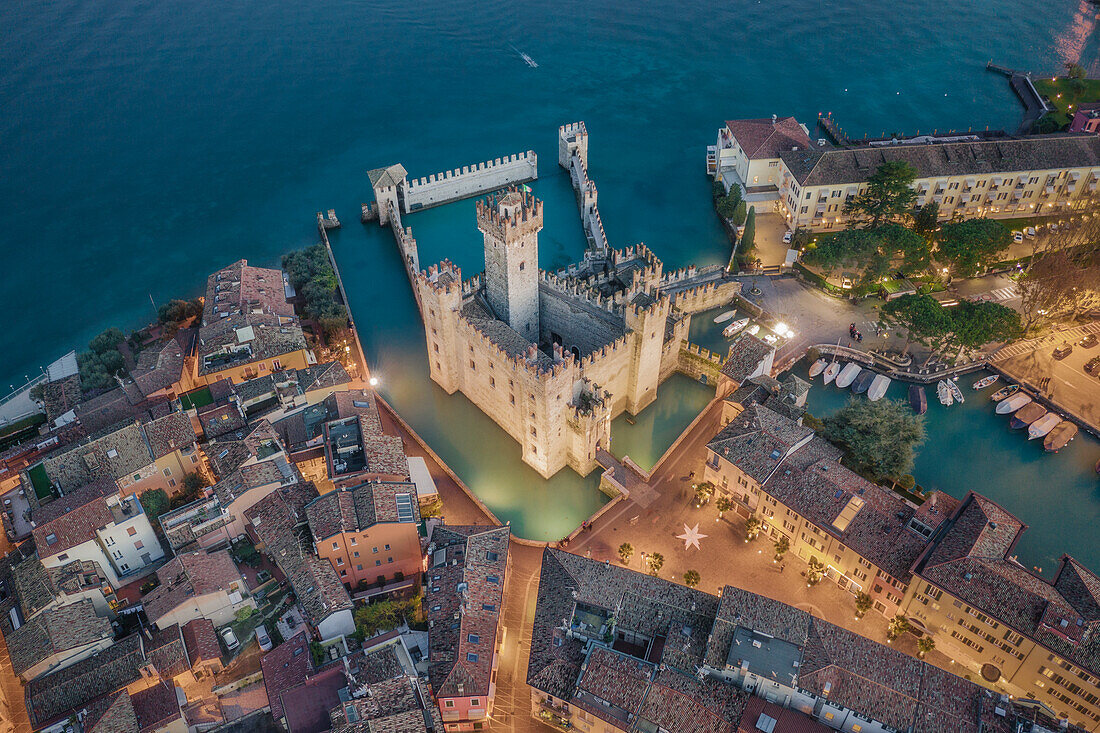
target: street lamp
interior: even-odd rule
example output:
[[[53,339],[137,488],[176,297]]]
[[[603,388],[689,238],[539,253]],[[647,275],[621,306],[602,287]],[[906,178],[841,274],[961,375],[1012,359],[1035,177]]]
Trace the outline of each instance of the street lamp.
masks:
[[[370,386],[375,387],[379,384],[379,378],[373,376],[369,378],[369,382]]]

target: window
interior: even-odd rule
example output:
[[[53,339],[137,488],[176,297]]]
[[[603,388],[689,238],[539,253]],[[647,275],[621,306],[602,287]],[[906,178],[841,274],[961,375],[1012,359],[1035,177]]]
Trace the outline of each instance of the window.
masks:
[[[385,550],[389,550],[391,549],[391,545],[389,544],[385,544],[384,547]]]
[[[372,549],[372,553],[374,554],[378,554],[379,550],[379,548],[377,547],[373,547]]]
[[[139,550],[143,549],[144,546],[142,541],[136,541],[134,547],[135,545],[135,549]]]
[[[169,486],[171,487],[175,487],[176,485],[176,481],[174,478],[170,478],[168,482]]]
[[[487,611],[494,612],[496,611],[496,607],[495,604],[482,604],[482,609]]]
[[[353,535],[350,541],[352,543],[350,544],[357,545],[359,544],[359,542]]]
[[[376,560],[376,567],[381,565],[382,564],[381,560]]]
[[[398,521],[409,523],[414,522],[415,518],[411,496],[409,493],[395,494],[395,501],[397,509]]]
[[[499,556],[497,552],[489,551],[486,554],[486,560],[490,562],[496,562]]]
[[[478,644],[480,640],[479,635],[473,634],[468,634],[468,642],[472,644]]]
[[[388,563],[393,563],[394,561],[393,557],[388,557],[387,562]]]
[[[359,563],[356,567],[357,571],[361,571],[363,570],[363,566],[360,564]]]
[[[134,474],[133,477],[133,481],[139,481],[142,479],[141,478],[140,474]]]
[[[58,561],[65,561],[69,559],[69,557],[66,552],[58,556]]]
[[[339,547],[338,542],[334,541],[333,543],[332,541],[332,549],[335,550],[339,549]]]
[[[446,700],[444,704],[445,704],[445,707],[449,708],[453,708],[454,706],[454,701],[452,700]]]
[[[520,262],[519,267],[519,271],[524,271],[525,267],[525,262]]]
[[[347,570],[345,569],[341,569],[340,572],[340,576],[342,577],[346,577],[347,575]]]
[[[478,654],[474,653],[467,653],[466,657],[468,661],[473,662],[477,662],[479,658]]]
[[[164,477],[168,477],[171,476],[171,471],[170,467],[165,467],[162,471]]]
[[[356,552],[353,552],[353,557],[358,558],[360,557],[360,555],[358,551],[354,551]]]
[[[495,584],[499,584],[499,577],[494,575],[489,575],[486,579],[488,583]]]
[[[127,530],[127,534],[130,536],[133,536],[137,534],[137,530],[133,527],[129,527]]]
[[[471,705],[475,707],[480,705],[480,701],[479,698],[472,698],[471,701]]]
[[[344,565],[344,560],[341,556],[336,559],[337,561],[337,565],[340,566]]]

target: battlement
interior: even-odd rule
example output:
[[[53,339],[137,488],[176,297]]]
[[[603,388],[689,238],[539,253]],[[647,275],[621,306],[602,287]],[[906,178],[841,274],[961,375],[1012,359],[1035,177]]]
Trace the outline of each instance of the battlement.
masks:
[[[408,191],[411,195],[419,188],[461,177],[490,171],[504,167],[515,167],[515,164],[527,164],[533,166],[537,165],[537,155],[532,149],[525,152],[485,161],[472,165],[440,172],[408,181]]]
[[[543,202],[531,195],[521,192],[513,187],[506,192],[493,194],[476,202],[476,215],[479,229],[485,233],[503,241],[511,241],[516,238],[535,233],[543,229]]]
[[[564,295],[581,300],[609,313],[617,313],[617,308],[613,297],[601,294],[591,286],[591,277],[583,279],[566,277],[556,274],[543,271],[540,275],[540,281],[552,289]]]
[[[465,295],[465,286],[461,278],[461,269],[447,258],[437,265],[430,265],[426,271],[420,271],[416,277],[419,282],[429,287],[438,293],[448,293],[459,292]]]
[[[629,348],[627,342],[629,334],[624,335],[605,345],[587,355],[580,358],[579,365],[582,371],[589,369],[605,359]]]
[[[568,141],[572,141],[581,136],[587,136],[587,132],[585,124],[582,120],[577,122],[564,124],[559,127],[559,137]]]

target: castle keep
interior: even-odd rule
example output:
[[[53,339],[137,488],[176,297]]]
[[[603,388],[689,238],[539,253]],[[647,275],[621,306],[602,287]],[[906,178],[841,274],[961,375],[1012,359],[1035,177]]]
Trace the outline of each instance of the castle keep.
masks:
[[[596,467],[596,451],[609,449],[611,419],[624,412],[637,414],[656,399],[659,384],[681,367],[691,314],[729,302],[741,287],[719,268],[690,268],[665,275],[661,261],[643,244],[617,250],[609,247],[596,206],[596,188],[587,176],[587,133],[582,122],[559,129],[559,163],[570,171],[588,243],[584,260],[552,274],[538,269],[538,234],[543,226],[543,204],[532,195],[513,188],[493,194],[476,203],[476,222],[484,237],[485,272],[463,282],[460,269],[448,260],[417,273],[414,284],[424,321],[431,377],[449,393],[461,392],[521,444],[523,460],[547,478],[567,465],[583,476]]]

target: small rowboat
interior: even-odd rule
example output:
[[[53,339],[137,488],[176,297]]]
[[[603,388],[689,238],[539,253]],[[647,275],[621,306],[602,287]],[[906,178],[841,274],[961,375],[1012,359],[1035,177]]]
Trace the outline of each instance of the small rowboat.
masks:
[[[882,398],[886,393],[890,385],[892,380],[884,375],[878,373],[872,382],[868,390],[867,396],[870,401],[876,401]]]
[[[937,384],[937,395],[940,402],[945,406],[951,406],[954,402],[953,393],[945,380],[940,380]]]
[[[1013,429],[1019,429],[1030,425],[1046,415],[1047,411],[1043,406],[1035,402],[1031,402],[1014,413],[1010,421],[1010,427]]]
[[[994,374],[978,380],[972,384],[972,389],[976,391],[983,389],[997,382],[1000,378],[1000,374]]]
[[[1032,399],[1029,395],[1022,393],[1018,393],[1000,402],[995,409],[996,414],[1010,414],[1020,409],[1032,401]]]
[[[824,371],[823,376],[823,380],[824,384],[828,384],[834,380],[841,370],[841,364],[834,362],[828,365]]]
[[[1076,437],[1078,430],[1078,426],[1074,423],[1067,420],[1063,420],[1047,435],[1044,441],[1044,447],[1047,452],[1056,452],[1065,446]]]
[[[746,317],[737,320],[733,322],[723,330],[723,335],[728,338],[731,337],[746,326],[750,319]]]
[[[1021,388],[1017,383],[1012,385],[1008,385],[999,390],[990,396],[993,402],[998,402],[1016,393]]]
[[[909,388],[909,399],[912,409],[919,415],[925,414],[927,410],[927,399],[924,387],[912,383]]]
[[[1047,436],[1062,420],[1060,416],[1052,412],[1048,412],[1030,425],[1028,431],[1029,440]]]
[[[865,368],[858,376],[852,384],[851,390],[855,394],[863,394],[868,390],[876,375],[876,373]]]
[[[957,383],[954,379],[946,380],[948,386],[951,391],[955,401],[961,404],[965,401],[963,394]]]
[[[836,378],[835,382],[837,387],[842,389],[849,387],[861,371],[861,367],[855,362],[846,364]]]
[[[717,324],[722,323],[729,320],[736,314],[736,310],[731,310],[720,314],[713,319],[713,322]]]
[[[810,378],[816,377],[824,371],[828,363],[825,358],[819,358],[810,366],[809,371]]]

